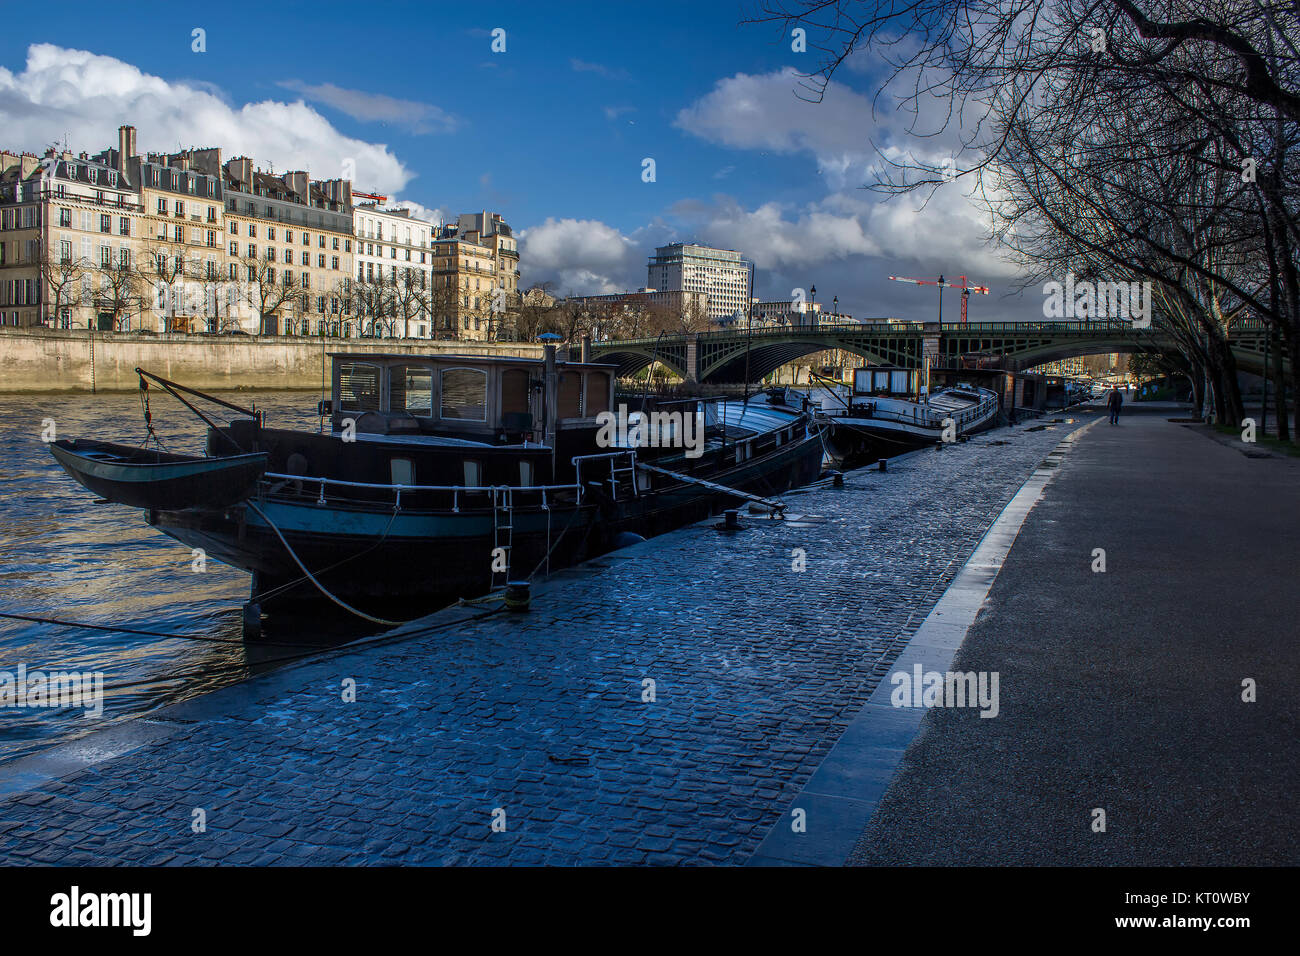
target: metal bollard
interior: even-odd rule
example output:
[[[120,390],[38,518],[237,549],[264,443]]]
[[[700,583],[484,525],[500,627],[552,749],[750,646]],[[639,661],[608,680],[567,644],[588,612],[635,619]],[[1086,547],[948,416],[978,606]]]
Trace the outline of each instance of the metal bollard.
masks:
[[[504,607],[511,612],[527,612],[530,608],[530,583],[526,581],[511,581],[507,583],[504,595]]]
[[[881,458],[878,462],[878,470],[881,472],[887,472],[888,459]]]

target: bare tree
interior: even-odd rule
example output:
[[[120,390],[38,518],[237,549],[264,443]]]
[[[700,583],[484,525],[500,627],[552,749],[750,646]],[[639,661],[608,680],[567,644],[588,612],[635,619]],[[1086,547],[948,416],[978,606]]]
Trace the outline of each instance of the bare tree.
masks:
[[[98,301],[100,310],[111,314],[114,331],[120,331],[123,324],[133,312],[142,314],[144,306],[145,277],[134,267],[128,257],[101,267],[95,271],[100,281]]]
[[[41,280],[49,290],[48,300],[53,308],[52,318],[56,326],[61,320],[61,312],[65,306],[70,306],[78,299],[82,278],[90,273],[92,266],[86,259],[60,256],[54,257],[52,249],[50,256],[41,257],[39,264]]]
[[[277,324],[281,309],[287,305],[292,308],[291,298],[299,291],[291,281],[292,270],[277,269],[275,261],[253,255],[246,255],[238,259],[239,269],[243,278],[244,293],[257,318],[259,334],[268,334]]]

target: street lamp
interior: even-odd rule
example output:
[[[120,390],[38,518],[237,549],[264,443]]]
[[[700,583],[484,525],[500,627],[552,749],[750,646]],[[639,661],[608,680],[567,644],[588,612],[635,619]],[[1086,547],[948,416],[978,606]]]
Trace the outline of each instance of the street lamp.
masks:
[[[816,328],[817,324],[817,317],[815,307],[815,302],[816,288],[814,284],[810,289],[810,305],[811,319],[810,323],[811,327]]]

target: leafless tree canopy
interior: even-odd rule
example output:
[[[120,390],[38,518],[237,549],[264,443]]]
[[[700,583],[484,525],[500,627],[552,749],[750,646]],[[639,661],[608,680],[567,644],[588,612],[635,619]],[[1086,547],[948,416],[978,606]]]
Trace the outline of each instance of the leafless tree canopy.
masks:
[[[990,212],[990,234],[1025,265],[1024,285],[1073,274],[1112,281],[1150,281],[1159,324],[1175,336],[1199,394],[1205,381],[1220,421],[1237,423],[1243,415],[1230,341],[1234,325],[1249,317],[1265,321],[1272,336],[1294,357],[1300,329],[1300,181],[1294,149],[1300,125],[1300,4],[1277,0],[992,0],[767,0],[750,20],[805,30],[818,62],[793,93],[818,103],[845,62],[857,56],[878,73],[877,108],[893,102],[916,118],[945,101],[947,114],[937,128],[910,128],[917,136],[958,133],[957,178],[967,178]],[[882,152],[869,188],[892,194],[922,191],[927,197],[950,180],[940,162],[890,159]],[[1292,385],[1300,385],[1300,369],[1292,362]]]

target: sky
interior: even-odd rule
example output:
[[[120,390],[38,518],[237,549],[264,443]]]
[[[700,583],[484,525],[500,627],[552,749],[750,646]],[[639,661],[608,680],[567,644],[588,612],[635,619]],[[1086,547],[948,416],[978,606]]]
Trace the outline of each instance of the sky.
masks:
[[[887,280],[890,274],[930,278],[965,274],[993,293],[971,297],[972,320],[1041,318],[1041,296],[1015,294],[1015,268],[985,243],[989,223],[965,195],[965,180],[943,185],[927,204],[918,194],[887,199],[864,189],[880,149],[936,159],[955,152],[956,133],[912,137],[907,116],[872,102],[885,68],[865,55],[849,59],[819,104],[798,98],[799,72],[816,69],[816,52],[798,53],[779,25],[742,23],[758,11],[755,0],[566,3],[250,3],[228,0],[219,9],[143,3],[82,7],[64,18],[50,6],[5,4],[0,46],[0,148],[38,152],[53,143],[92,153],[115,144],[118,125],[134,124],[142,152],[221,145],[224,159],[241,154],[275,170],[306,169],[318,180],[350,175],[359,191],[382,194],[434,221],[481,209],[500,213],[520,237],[522,288],[548,281],[561,294],[616,292],[646,286],[646,255],[668,241],[697,241],[738,250],[756,263],[755,293],[764,299],[789,299],[797,287],[858,317],[935,318],[937,290]],[[935,133],[947,104],[937,103],[916,123],[916,132]],[[945,292],[944,319],[957,318],[959,294]]]

